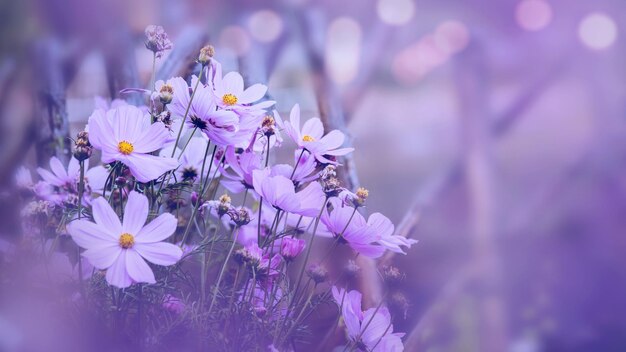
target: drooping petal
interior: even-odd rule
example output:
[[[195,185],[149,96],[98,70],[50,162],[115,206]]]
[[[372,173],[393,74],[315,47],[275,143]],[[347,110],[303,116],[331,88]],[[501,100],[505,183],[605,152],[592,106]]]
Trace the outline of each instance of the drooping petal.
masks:
[[[249,104],[257,101],[261,99],[266,94],[267,90],[267,86],[260,84],[254,84],[246,89],[240,94],[238,103],[243,104]]]
[[[135,241],[138,243],[155,243],[164,240],[172,235],[175,231],[178,223],[175,217],[169,213],[163,213],[138,231],[135,236]]]
[[[102,270],[107,269],[112,266],[122,252],[122,248],[120,247],[118,243],[113,243],[109,245],[102,247],[96,247],[88,249],[81,254],[89,261],[89,263],[98,269]]]
[[[71,222],[67,226],[67,230],[74,241],[82,248],[94,248],[103,247],[108,245],[117,243],[118,239],[108,228],[99,225],[86,220],[76,220]]]
[[[142,257],[133,249],[125,250],[126,260],[126,268],[129,275],[135,282],[155,283],[156,282],[154,274],[148,265]]]
[[[147,219],[149,211],[149,206],[147,197],[133,190],[128,196],[128,199],[125,207],[122,228],[122,232],[137,235],[141,230]]]
[[[132,279],[128,274],[126,266],[126,256],[124,253],[120,253],[120,254],[111,267],[108,268],[106,275],[106,279],[109,284],[115,286],[119,288],[125,288],[129,286],[133,283]]]
[[[173,158],[160,157],[146,154],[129,154],[122,162],[128,166],[132,174],[136,177],[138,181],[145,183],[155,179],[162,175],[166,172],[175,169],[179,164],[177,160]]]
[[[183,253],[181,248],[173,244],[164,242],[159,242],[155,243],[136,243],[133,248],[144,258],[154,264],[166,266],[172,265],[179,261]]]
[[[116,234],[121,234],[122,230],[122,226],[120,221],[117,215],[106,200],[102,197],[95,199],[92,203],[92,210],[94,219],[97,224],[111,233]]]

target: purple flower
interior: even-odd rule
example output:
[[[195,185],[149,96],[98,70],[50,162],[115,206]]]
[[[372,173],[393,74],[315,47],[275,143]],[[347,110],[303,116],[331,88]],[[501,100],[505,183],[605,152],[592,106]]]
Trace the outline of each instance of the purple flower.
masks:
[[[157,178],[164,173],[177,167],[178,161],[172,158],[164,158],[149,154],[163,147],[167,140],[169,135],[163,123],[157,122],[150,125],[150,117],[134,106],[127,105],[105,112],[97,109],[89,118],[89,126],[90,140],[93,146],[102,151],[102,161],[108,163],[119,161],[128,167],[133,176],[140,182],[148,182]]]
[[[335,157],[345,155],[353,151],[355,148],[339,148],[343,145],[345,138],[344,134],[338,130],[333,130],[324,136],[324,128],[320,118],[313,118],[306,121],[300,130],[300,109],[297,103],[292,109],[290,115],[290,120],[284,124],[285,130],[299,148],[307,150],[321,163],[327,163],[336,164],[336,162],[327,158],[329,156]]]
[[[154,25],[148,25],[145,29],[146,42],[145,42],[146,48],[155,53],[156,57],[160,58],[165,50],[170,50],[173,45],[169,38],[167,34],[164,30],[162,26]]]
[[[158,265],[168,266],[176,263],[182,257],[182,250],[178,246],[165,242],[161,242],[173,234],[177,226],[177,220],[173,215],[166,213],[159,216],[144,227],[149,211],[148,198],[134,191],[129,194],[127,203],[125,207],[123,223],[105,199],[101,197],[93,201],[92,210],[95,222],[84,220],[76,220],[67,225],[67,230],[75,242],[81,247],[87,250],[81,254],[95,267],[102,270],[107,270],[106,277],[108,283],[114,286],[122,288],[127,287],[136,282],[155,283],[155,276],[145,260]]]
[[[176,147],[175,157],[179,159],[180,166],[175,170],[176,180],[172,179],[172,181],[196,183],[200,181],[203,164],[204,164],[204,177],[216,175],[216,177],[220,175],[216,163],[210,164],[210,153],[205,160],[204,158],[208,141],[203,137],[194,137],[189,140],[186,149],[181,153],[180,149]],[[160,155],[163,157],[171,157],[173,145],[172,145],[161,150]],[[209,166],[211,166],[211,170],[209,170]]]
[[[44,199],[57,202],[62,201],[67,198],[68,193],[78,194],[78,184],[80,180],[80,166],[79,162],[76,158],[72,157],[66,169],[57,157],[52,157],[49,163],[51,172],[42,168],[38,168],[37,171],[44,181],[48,185],[58,188],[58,191],[53,193],[45,192],[38,192],[38,195],[43,196]],[[91,193],[102,194],[108,173],[104,167],[99,165],[89,169],[89,160],[84,160],[84,166],[86,170],[84,177],[85,184],[84,197],[86,204],[91,202]],[[35,187],[39,191],[45,190],[41,184]]]
[[[388,218],[380,213],[375,213],[370,215],[367,222],[367,226],[375,231],[380,237],[378,243],[387,249],[397,253],[406,254],[401,247],[403,246],[409,248],[418,241],[412,239],[408,239],[402,236],[394,235],[394,225]]]
[[[15,175],[15,184],[18,188],[25,189],[31,189],[34,185],[33,179],[30,170],[23,166],[22,166],[20,167],[19,167]]]
[[[201,131],[214,143],[221,146],[226,146],[232,144],[235,134],[239,129],[239,119],[238,115],[231,111],[225,110],[218,110],[214,97],[210,88],[199,83],[190,107],[188,112],[187,110],[191,96],[190,90],[185,80],[180,77],[177,77],[168,81],[174,89],[172,102],[168,106],[169,111],[177,118],[184,118],[187,111],[186,126],[192,128],[196,127]],[[193,75],[191,85],[196,88],[197,77]]]
[[[213,92],[216,102],[221,108],[235,111],[239,114],[246,113],[257,115],[260,110],[273,106],[275,101],[266,101],[255,104],[254,103],[262,99],[267,91],[267,86],[260,84],[255,84],[245,89],[243,78],[238,72],[230,72],[222,77],[222,69],[221,64],[216,63],[214,73],[214,78],[212,82]]]
[[[280,253],[285,260],[292,260],[298,256],[302,252],[305,247],[306,243],[304,240],[289,237],[281,238],[281,244]]]
[[[384,352],[400,352],[404,350],[402,342],[403,333],[393,333],[393,326],[391,323],[391,316],[387,308],[383,306],[379,309],[371,308],[363,312],[361,306],[362,294],[355,290],[348,292],[333,286],[332,291],[333,297],[336,302],[341,308],[341,314],[345,324],[349,339],[361,351]]]
[[[270,204],[278,209],[295,214],[306,216],[316,216],[324,202],[324,195],[320,185],[316,182],[311,183],[302,190],[296,193],[293,182],[283,175],[276,173],[276,169],[265,168],[267,169],[253,171],[253,183],[255,191]]]
[[[251,152],[244,152],[240,154],[236,154],[233,148],[227,148],[225,155],[225,159],[230,172],[225,171],[224,168],[221,169],[223,177],[221,181],[222,184],[225,188],[234,193],[239,193],[247,189],[253,188],[253,180],[252,175],[253,171],[261,169],[261,155]]]
[[[321,223],[327,228],[320,231],[322,234],[326,231],[331,233],[335,237],[339,237],[340,241],[348,244],[352,249],[361,254],[368,257],[375,258],[379,257],[385,252],[385,248],[377,243],[382,238],[377,232],[375,227],[368,226],[363,216],[353,208],[348,206],[344,206],[339,198],[331,198],[328,202],[332,208],[323,212],[321,218]]]

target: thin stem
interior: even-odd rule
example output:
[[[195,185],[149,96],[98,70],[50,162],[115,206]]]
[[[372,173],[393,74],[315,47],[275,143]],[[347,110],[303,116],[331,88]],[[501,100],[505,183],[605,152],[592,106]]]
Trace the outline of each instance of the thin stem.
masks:
[[[238,225],[234,230],[234,235],[233,242],[221,268],[216,285],[213,292],[213,296],[207,315],[210,315],[211,312],[216,300],[218,291],[219,291],[219,287],[229,260],[234,250],[235,244],[236,246],[239,230]]]
[[[171,156],[173,158],[175,154],[176,146],[177,146],[181,136],[190,108],[200,82],[201,81],[204,70],[202,69],[198,77],[196,84],[192,93],[184,115],[182,121],[181,126],[180,126]]]

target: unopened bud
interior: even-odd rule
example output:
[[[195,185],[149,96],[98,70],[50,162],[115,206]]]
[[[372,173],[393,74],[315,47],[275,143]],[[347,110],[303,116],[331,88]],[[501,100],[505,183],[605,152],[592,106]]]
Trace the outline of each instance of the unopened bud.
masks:
[[[306,242],[304,240],[288,237],[282,238],[281,244],[280,253],[283,258],[288,261],[292,260],[298,256],[303,250],[305,246]]]
[[[160,101],[164,104],[168,104],[172,101],[174,92],[173,87],[169,84],[166,83],[161,86],[159,93],[159,97]]]
[[[73,154],[75,158],[79,161],[83,161],[89,159],[92,153],[93,148],[89,141],[88,132],[84,131],[78,132],[77,138],[75,142],[75,145]]]
[[[209,64],[211,60],[215,53],[215,48],[211,45],[207,45],[202,48],[201,49],[198,58],[198,62],[203,66],[205,66]]]
[[[217,208],[217,212],[220,217],[227,213],[231,208],[231,197],[227,194],[223,194],[225,195],[220,196],[218,200],[219,200],[219,204]]]
[[[269,137],[270,136],[275,134],[275,120],[272,116],[268,115],[266,116],[265,116],[262,122],[262,126],[261,129],[264,135]]]

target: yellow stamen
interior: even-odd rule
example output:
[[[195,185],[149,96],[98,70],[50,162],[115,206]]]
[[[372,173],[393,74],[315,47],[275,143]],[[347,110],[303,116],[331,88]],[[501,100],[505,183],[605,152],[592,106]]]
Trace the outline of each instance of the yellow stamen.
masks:
[[[124,233],[120,236],[119,241],[119,246],[125,249],[128,249],[134,246],[134,236],[128,233]]]
[[[225,94],[222,98],[223,103],[229,106],[236,104],[238,100],[236,96],[232,94],[228,93],[230,94]]]
[[[118,149],[122,154],[127,155],[128,155],[134,150],[134,146],[129,142],[124,140],[124,141],[119,142],[118,147]]]
[[[313,136],[308,135],[304,135],[302,138],[303,141],[308,142],[312,142],[316,140],[312,137]]]

